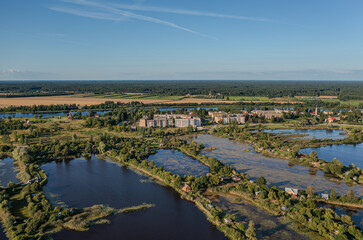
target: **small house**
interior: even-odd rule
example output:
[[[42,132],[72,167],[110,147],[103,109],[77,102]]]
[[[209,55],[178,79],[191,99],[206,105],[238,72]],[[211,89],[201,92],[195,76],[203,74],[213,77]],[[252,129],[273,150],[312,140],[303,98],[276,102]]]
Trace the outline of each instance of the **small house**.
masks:
[[[206,204],[206,208],[211,209],[213,208],[213,205],[211,204]]]
[[[320,167],[320,162],[313,161],[313,162],[310,163],[315,167]]]
[[[241,178],[240,177],[235,176],[231,179],[235,182],[237,182],[241,181]]]
[[[183,191],[186,192],[190,192],[191,191],[191,187],[186,183],[185,182],[182,188]]]
[[[329,198],[329,194],[322,193],[321,196],[323,198],[326,200],[330,199]]]
[[[289,194],[289,195],[296,196],[298,195],[298,189],[288,188],[285,187],[285,192]]]
[[[227,224],[231,224],[232,222],[233,221],[229,218],[224,218],[224,222]]]

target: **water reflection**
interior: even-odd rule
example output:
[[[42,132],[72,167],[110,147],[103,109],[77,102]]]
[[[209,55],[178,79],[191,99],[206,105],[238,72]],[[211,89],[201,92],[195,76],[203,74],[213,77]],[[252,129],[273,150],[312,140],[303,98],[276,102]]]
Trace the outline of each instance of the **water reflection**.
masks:
[[[342,130],[331,130],[311,129],[277,129],[275,130],[263,130],[258,132],[262,132],[270,133],[291,134],[300,134],[309,135],[307,136],[303,136],[300,138],[313,139],[334,139],[332,140],[339,139],[343,139],[347,137],[349,135],[345,135],[346,132]],[[258,131],[253,131],[256,132]]]
[[[0,114],[0,119],[3,118],[9,118],[7,117],[16,118],[34,118],[32,117],[37,116],[41,115],[44,117],[59,117],[68,116],[69,112],[70,112],[73,114],[77,113],[77,111],[65,111],[65,112],[43,113],[6,113]],[[106,114],[107,113],[112,111],[96,111],[94,112],[100,115]],[[81,111],[81,114],[84,115],[89,115],[91,111]]]
[[[332,176],[323,173],[323,172],[317,169],[315,173],[311,168],[297,165],[293,166],[288,164],[288,161],[284,159],[272,158],[265,157],[261,154],[259,154],[243,151],[245,149],[249,149],[250,145],[235,141],[206,134],[201,135],[195,135],[190,138],[200,144],[203,144],[208,147],[213,147],[217,150],[209,151],[203,151],[202,154],[219,159],[224,163],[230,165],[238,170],[246,173],[254,179],[260,176],[264,176],[267,180],[270,186],[287,187],[293,187],[305,190],[307,186],[312,185],[316,192],[330,191],[334,186],[336,189],[338,194],[345,195],[349,189],[353,189],[353,190],[357,196],[363,196],[363,187],[359,185],[348,186],[346,183],[339,181]]]
[[[338,160],[342,161],[343,165],[348,166],[351,164],[355,164],[358,167],[363,168],[363,143],[359,143],[361,144],[351,145],[344,144],[342,145],[334,145],[323,147],[317,148],[313,148],[301,149],[301,152],[307,154],[314,150],[318,153],[318,157],[327,161],[332,161],[333,158],[337,158]]]
[[[356,225],[362,229],[363,229],[363,210],[359,209],[355,209],[338,206],[329,204],[321,203],[320,203],[316,205],[320,207],[325,207],[330,208],[336,212],[339,216],[346,215],[350,216]]]
[[[8,186],[6,185],[10,182],[16,183],[20,181],[16,178],[16,174],[17,174],[13,163],[13,159],[11,158],[5,158],[2,160],[0,160],[0,186]]]
[[[178,175],[182,176],[187,175],[191,175],[200,177],[200,176],[209,173],[209,168],[204,165],[200,162],[192,159],[181,152],[177,150],[159,150],[155,155],[151,155],[148,159],[150,161],[154,161],[157,167],[163,166],[166,170]]]
[[[107,204],[115,208],[120,208],[145,203],[155,203],[155,207],[143,211],[126,214],[121,214],[110,217],[111,224],[95,225],[86,232],[75,232],[68,229],[54,235],[55,239],[66,239],[70,240],[77,239],[171,239],[225,239],[224,235],[209,224],[205,216],[190,202],[181,199],[175,191],[150,181],[147,177],[107,161],[99,160],[95,155],[89,160],[73,160],[69,162],[52,162],[41,166],[49,175],[48,182],[44,189],[46,196],[54,194],[56,198],[50,198],[54,205],[60,200],[71,207],[88,207],[95,204]]]
[[[298,240],[303,239],[310,239],[302,235],[293,230],[291,226],[290,227],[291,223],[285,222],[283,218],[279,218],[267,212],[244,200],[236,202],[235,197],[228,195],[221,194],[219,195],[209,195],[212,199],[214,204],[222,209],[235,216],[237,222],[243,222],[247,227],[250,220],[254,221],[256,229],[256,234],[258,239],[272,240],[289,239],[294,239]]]

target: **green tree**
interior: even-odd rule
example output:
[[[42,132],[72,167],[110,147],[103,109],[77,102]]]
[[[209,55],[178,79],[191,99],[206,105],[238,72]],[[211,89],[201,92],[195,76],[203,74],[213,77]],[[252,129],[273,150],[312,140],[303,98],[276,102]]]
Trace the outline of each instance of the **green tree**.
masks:
[[[250,239],[257,240],[256,235],[256,231],[254,222],[251,220],[250,220],[248,225],[248,229],[246,231],[246,236]]]
[[[105,153],[106,147],[105,143],[101,141],[99,144],[98,149],[99,153],[101,154]]]
[[[218,176],[216,175],[214,175],[209,178],[209,182],[213,185],[219,185],[219,183],[220,181]]]
[[[310,157],[312,161],[318,161],[318,156],[316,151],[311,151],[309,155],[309,157]]]
[[[202,175],[200,179],[200,183],[205,186],[206,185],[208,184],[208,177],[207,179],[206,175]]]
[[[347,196],[347,200],[350,202],[353,202],[355,200],[355,196],[353,191],[351,188],[347,193],[346,198]]]
[[[257,178],[256,183],[259,185],[266,185],[267,181],[266,180],[263,176],[261,176]]]
[[[313,196],[315,192],[313,186],[309,185],[306,190],[306,192],[310,198],[311,197]]]
[[[13,152],[13,158],[16,160],[22,161],[24,163],[28,163],[30,161],[30,157],[29,157],[27,148],[23,147],[16,147]]]
[[[335,200],[337,199],[336,190],[335,188],[332,188],[329,198],[334,201]]]

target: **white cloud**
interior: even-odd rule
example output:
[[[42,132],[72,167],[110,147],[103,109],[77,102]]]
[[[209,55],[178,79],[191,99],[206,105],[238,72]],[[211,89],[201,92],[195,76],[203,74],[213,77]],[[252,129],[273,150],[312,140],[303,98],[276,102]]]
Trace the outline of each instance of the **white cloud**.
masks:
[[[14,74],[25,73],[28,71],[17,69],[5,69],[1,71],[1,74],[10,74],[8,75]]]
[[[83,0],[76,0],[72,1],[66,0],[62,2],[66,2],[75,4],[90,8],[92,9],[92,11],[84,10],[85,9],[79,10],[68,7],[50,7],[49,9],[60,12],[62,12],[85,17],[107,20],[118,21],[128,19],[134,19],[154,23],[164,25],[181,30],[195,34],[204,37],[209,37],[206,35],[201,33],[168,21],[163,20],[156,18],[143,15],[137,14],[127,11],[122,10],[110,5],[94,2]]]
[[[108,4],[111,6],[118,7],[116,8],[123,9],[140,11],[153,12],[169,13],[176,14],[185,15],[200,16],[207,17],[224,18],[240,20],[258,21],[263,22],[276,22],[276,21],[268,19],[262,18],[251,17],[223,14],[208,12],[199,11],[182,9],[164,8],[149,6],[132,5],[120,4]]]

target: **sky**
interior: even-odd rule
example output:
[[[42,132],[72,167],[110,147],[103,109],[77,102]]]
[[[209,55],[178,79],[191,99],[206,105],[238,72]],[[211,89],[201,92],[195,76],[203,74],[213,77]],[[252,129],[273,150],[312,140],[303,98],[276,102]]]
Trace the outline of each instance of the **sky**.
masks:
[[[0,0],[0,80],[363,80],[363,0],[306,0],[302,1],[284,0],[211,0],[205,1],[185,0]]]

